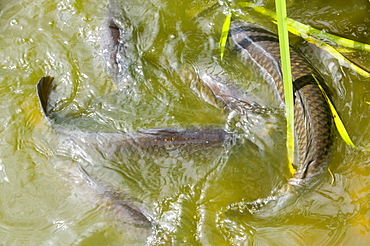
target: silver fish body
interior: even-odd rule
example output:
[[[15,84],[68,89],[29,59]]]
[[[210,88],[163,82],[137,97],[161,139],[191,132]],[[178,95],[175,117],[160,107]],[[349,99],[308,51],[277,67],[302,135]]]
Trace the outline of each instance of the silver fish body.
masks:
[[[128,171],[134,169],[134,174],[140,175],[140,165],[152,166],[155,172],[159,174],[161,170],[172,169],[176,169],[176,160],[192,160],[195,156],[205,160],[213,158],[212,154],[215,150],[219,153],[232,139],[232,136],[224,130],[219,128],[193,129],[176,130],[170,129],[149,129],[130,132],[112,132],[114,133],[73,130],[67,128],[56,124],[52,124],[55,131],[61,135],[63,140],[61,146],[60,155],[64,156],[73,153],[89,163],[99,162],[100,163],[108,162],[117,163],[117,167],[109,167],[124,170],[125,166]],[[145,226],[151,226],[152,222],[150,213],[146,211],[137,203],[132,202],[129,198],[122,196],[118,193],[109,189],[105,188],[90,177],[91,174],[84,170],[81,173],[102,198],[102,204],[109,204],[108,209],[117,214],[115,217],[120,217],[122,221],[142,227]],[[50,96],[56,88],[53,77],[42,77],[37,85],[37,90],[41,107],[46,118],[53,123],[53,108],[50,104]],[[211,167],[204,166],[204,167],[195,166],[198,171],[190,172],[178,181],[173,181],[179,183],[188,181],[206,174]],[[154,175],[153,183],[144,187],[149,187],[162,186],[158,181],[160,177]],[[165,161],[166,167],[156,167],[157,158]],[[187,168],[177,168],[182,171],[177,175],[183,175],[182,172],[186,172]]]

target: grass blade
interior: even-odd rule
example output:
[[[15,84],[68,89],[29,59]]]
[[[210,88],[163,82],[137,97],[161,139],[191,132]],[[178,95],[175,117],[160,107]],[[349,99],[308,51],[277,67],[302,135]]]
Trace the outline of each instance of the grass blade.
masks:
[[[219,43],[221,52],[221,60],[223,59],[225,48],[229,32],[231,20],[231,15],[232,17],[231,11],[229,10],[223,25],[222,30],[222,31]]]
[[[339,52],[333,47],[322,41],[321,40],[311,36],[305,36],[304,39],[308,42],[313,44],[329,53],[335,58],[344,66],[349,68],[359,74],[365,77],[370,78],[370,73],[350,61]],[[297,29],[296,29],[292,27],[288,27],[289,31],[294,34],[299,36],[300,34]]]
[[[286,6],[285,0],[275,0],[276,5],[278,26],[278,30],[280,49],[284,87],[284,91],[286,108],[287,132],[287,150],[288,152],[289,168],[293,176],[295,170],[293,166],[294,160],[294,105],[293,92],[292,79],[290,59],[290,53],[288,33],[287,23]]]
[[[304,36],[313,36],[345,47],[357,49],[368,51],[370,51],[370,45],[334,35],[329,33],[325,33],[320,30],[314,28],[294,20],[287,17],[287,22],[289,26],[298,29],[304,39]],[[255,4],[246,2],[242,2],[237,5],[244,7],[251,7],[256,11],[262,14],[269,16],[275,20],[277,20],[277,16],[275,13]]]
[[[331,42],[344,47],[363,50],[370,51],[370,45],[358,42],[331,34],[323,32],[319,30],[289,18],[287,18],[288,28],[289,32],[301,37],[307,41],[316,45],[329,53],[339,61],[342,65],[347,67],[351,69],[357,73],[365,77],[370,78],[370,72],[369,72],[353,63],[345,57],[333,47],[323,41],[319,40],[322,39]],[[251,7],[256,11],[272,18],[277,21],[277,15],[274,13],[260,6],[255,5],[251,3],[244,2],[239,4],[240,6],[245,7]]]
[[[342,138],[346,143],[347,144],[354,148],[357,148],[353,142],[352,141],[348,133],[335,108],[331,101],[327,95],[325,91],[321,86],[319,82],[313,74],[313,76],[320,89],[327,101],[330,107],[334,120],[336,127],[339,133]]]

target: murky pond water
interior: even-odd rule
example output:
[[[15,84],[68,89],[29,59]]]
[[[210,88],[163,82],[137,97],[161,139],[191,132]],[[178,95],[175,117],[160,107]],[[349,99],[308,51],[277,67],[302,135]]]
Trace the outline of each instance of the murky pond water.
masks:
[[[350,148],[336,134],[333,155],[330,161],[330,172],[324,175],[319,185],[303,196],[285,216],[274,220],[260,220],[244,214],[223,214],[226,205],[243,200],[250,201],[267,196],[273,188],[284,184],[290,176],[286,165],[284,119],[283,111],[275,106],[268,95],[269,89],[253,71],[246,70],[228,50],[222,63],[219,57],[218,41],[225,14],[225,4],[212,7],[217,1],[190,1],[128,0],[118,4],[132,33],[127,46],[130,78],[117,83],[112,77],[103,58],[101,31],[105,18],[108,1],[69,1],[16,0],[0,2],[0,92],[2,115],[0,119],[0,241],[2,245],[219,245],[364,245],[370,241],[370,153]],[[57,127],[109,132],[154,128],[170,128],[177,129],[215,127],[238,131],[238,140],[214,152],[182,159],[175,156],[167,159],[153,158],[147,163],[132,163],[126,160],[105,160],[94,155],[84,156],[75,149],[65,148],[64,143],[50,123],[42,116],[35,87],[39,79],[46,74],[55,77],[58,90],[54,98]],[[299,47],[322,74],[331,90],[335,104],[354,142],[360,147],[370,147],[369,119],[370,115],[370,80],[355,74],[325,52],[301,42]],[[297,20],[332,33],[370,44],[370,3],[366,0],[315,1],[295,0],[289,4],[288,15]],[[273,110],[265,114],[258,114],[247,119],[227,114],[221,109],[207,102],[189,86],[188,73],[193,67],[226,76]],[[77,165],[83,165],[99,183],[113,190],[125,193],[148,210],[155,222],[153,231],[120,221],[117,215],[101,204],[98,196],[77,170]],[[369,69],[370,54],[356,51],[347,55],[362,66]],[[273,10],[273,1],[256,1],[260,5]],[[263,22],[261,16],[249,9],[248,14]],[[266,20],[265,25],[274,28]]]

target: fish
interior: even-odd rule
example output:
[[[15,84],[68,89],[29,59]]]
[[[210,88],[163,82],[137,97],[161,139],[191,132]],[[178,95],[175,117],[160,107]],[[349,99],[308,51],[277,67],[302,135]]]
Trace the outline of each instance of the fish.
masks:
[[[50,101],[51,96],[57,87],[54,78],[49,76],[44,76],[39,81],[36,87],[40,105],[44,116],[52,125],[56,132],[66,137],[66,139],[62,145],[69,145],[65,149],[71,152],[75,152],[84,151],[83,156],[93,156],[94,159],[99,155],[102,160],[113,160],[116,164],[123,161],[143,161],[149,165],[156,157],[166,157],[176,158],[176,156],[183,158],[191,158],[195,155],[201,155],[204,159],[208,156],[202,156],[206,150],[222,149],[232,141],[232,134],[221,128],[199,128],[176,130],[178,129],[139,129],[138,131],[126,132],[121,131],[115,132],[97,132],[85,130],[74,130],[58,125],[54,120],[54,116],[53,107]],[[96,188],[97,193],[102,197],[102,204],[109,204],[110,210],[117,213],[117,217],[121,218],[123,222],[130,223],[137,226],[152,226],[153,216],[139,205],[128,199],[126,200],[117,192],[105,188],[90,177],[92,175],[85,170],[80,168],[80,173],[90,185],[92,188]]]
[[[294,162],[296,169],[292,178],[278,190],[274,189],[269,197],[250,202],[240,202],[229,205],[227,210],[246,211],[260,218],[270,218],[279,215],[297,199],[297,195],[313,187],[318,182],[320,174],[324,173],[327,169],[333,145],[333,117],[328,103],[317,82],[325,88],[327,88],[322,77],[308,61],[294,47],[290,46],[290,57],[291,61],[294,99],[294,124],[296,144],[298,150]],[[245,65],[246,69],[253,69],[274,88],[275,95],[281,106],[285,107],[285,100],[283,82],[281,69],[279,41],[277,35],[256,24],[240,21],[233,21],[230,26],[228,47]],[[266,108],[251,100],[249,96],[241,92],[239,88],[222,78],[207,73],[203,71],[197,71],[196,85],[209,96],[214,97],[213,101],[227,111],[234,111],[245,114],[252,112],[266,112]]]
[[[297,169],[293,177],[289,182],[296,185],[300,185],[313,178],[326,170],[333,142],[333,119],[329,104],[316,81],[324,85],[324,81],[322,77],[310,64],[292,45],[290,48],[290,57],[291,61],[294,99],[294,122],[295,132],[298,142],[299,156],[295,162]],[[280,99],[281,103],[285,103],[284,89],[280,61],[280,51],[278,37],[274,34],[255,24],[239,22],[233,22],[231,25],[229,38],[231,49],[238,54],[241,60],[259,69],[260,73],[269,81],[272,82]]]
[[[148,151],[150,154],[154,152],[162,155],[171,150],[190,149],[221,147],[226,142],[231,139],[231,134],[221,128],[215,128],[210,127],[206,128],[185,129],[181,130],[167,128],[149,129],[140,129],[134,132],[123,132],[121,131],[112,133],[102,132],[81,131],[73,132],[73,134],[80,134],[85,138],[91,137],[97,141],[92,142],[92,146],[100,151],[107,157],[114,155],[121,159],[124,154],[136,156],[144,154],[141,152]],[[49,103],[50,94],[56,87],[53,77],[45,76],[40,79],[37,85],[37,90],[40,103],[43,113],[48,120],[52,121],[53,118]],[[61,129],[60,131],[64,132],[69,130]]]
[[[136,52],[134,42],[132,39],[133,33],[133,29],[129,19],[124,16],[126,16],[123,9],[119,6],[119,1],[109,1],[101,30],[101,46],[102,54],[106,64],[106,69],[108,73],[119,87],[124,87],[124,83],[128,83],[133,79],[130,73],[130,66],[133,62],[138,63],[137,58],[132,57]]]

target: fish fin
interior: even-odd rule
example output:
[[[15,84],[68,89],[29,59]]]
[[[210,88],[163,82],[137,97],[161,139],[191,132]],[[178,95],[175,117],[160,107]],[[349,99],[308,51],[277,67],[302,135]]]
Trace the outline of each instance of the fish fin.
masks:
[[[42,108],[43,113],[48,119],[50,115],[50,111],[48,109],[48,105],[50,93],[55,87],[55,83],[53,83],[54,79],[53,77],[47,76],[43,76],[39,81],[37,85],[37,90],[40,104]]]

